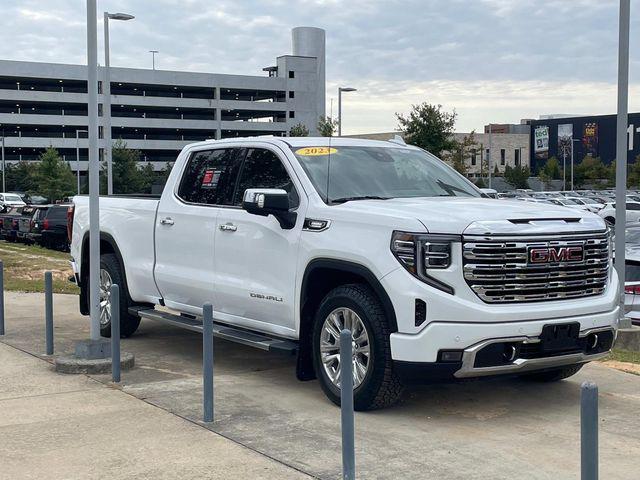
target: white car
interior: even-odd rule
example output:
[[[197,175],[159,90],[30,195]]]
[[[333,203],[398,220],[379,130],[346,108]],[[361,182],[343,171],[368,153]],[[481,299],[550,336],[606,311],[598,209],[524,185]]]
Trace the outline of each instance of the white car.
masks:
[[[640,202],[636,202],[626,201],[626,221],[627,223],[640,221]],[[611,202],[606,204],[602,209],[597,212],[609,225],[615,225],[615,218],[616,214],[615,209],[615,202]]]
[[[586,197],[567,197],[566,200],[571,200],[580,205],[585,206],[587,210],[596,213],[604,207],[604,204],[598,202],[590,198]]]
[[[254,347],[297,353],[297,377],[304,381],[315,378],[331,401],[340,402],[340,330],[352,331],[355,409],[362,410],[385,407],[397,401],[406,383],[512,374],[539,381],[561,380],[574,374],[587,362],[606,356],[615,337],[619,307],[617,277],[611,266],[607,226],[596,214],[549,205],[483,198],[479,189],[441,160],[419,148],[398,143],[336,137],[252,137],[200,142],[182,148],[160,198],[103,197],[100,201],[100,272],[101,295],[89,298],[89,209],[86,195],[73,198],[71,262],[80,290],[80,312],[101,318],[101,335],[111,335],[111,284],[119,283],[121,334],[132,335],[142,319],[154,319],[202,332],[203,303],[213,304],[216,335]]]
[[[550,198],[549,201],[553,204],[570,208],[580,210],[591,212],[591,210],[585,205],[567,197],[563,198]]]
[[[0,193],[0,208],[7,206],[8,207],[23,207],[27,204],[16,194]]]

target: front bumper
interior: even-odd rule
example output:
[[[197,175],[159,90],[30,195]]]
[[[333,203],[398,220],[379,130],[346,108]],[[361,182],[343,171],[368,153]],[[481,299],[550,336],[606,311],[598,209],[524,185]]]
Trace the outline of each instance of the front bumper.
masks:
[[[416,335],[396,333],[391,334],[391,344],[392,356],[399,371],[409,371],[411,377],[419,376],[421,365],[427,374],[436,372],[436,377],[445,376],[463,378],[505,374],[514,374],[523,372],[541,370],[596,360],[606,355],[614,341],[617,329],[619,307],[611,311],[587,316],[566,317],[543,320],[496,323],[475,323],[433,322]],[[602,343],[598,349],[581,351],[555,352],[551,354],[527,355],[524,350],[531,351],[539,341],[543,328],[547,325],[559,325],[569,323],[579,323],[579,339],[581,343],[591,342],[594,335],[598,335]],[[480,351],[491,345],[500,346],[516,345],[513,356],[506,361],[495,365],[478,365],[476,358]],[[460,361],[450,363],[441,361],[441,351],[457,351],[462,353]]]

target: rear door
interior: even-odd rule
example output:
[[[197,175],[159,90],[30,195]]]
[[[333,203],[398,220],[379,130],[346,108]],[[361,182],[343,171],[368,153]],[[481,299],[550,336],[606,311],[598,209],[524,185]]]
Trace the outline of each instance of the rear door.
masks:
[[[249,148],[242,167],[234,198],[233,207],[220,210],[217,223],[215,248],[216,268],[216,317],[224,321],[286,336],[295,331],[294,312],[298,246],[307,204],[307,200],[286,158],[275,148]],[[284,230],[273,216],[266,217],[250,214],[241,208],[243,193],[250,188],[272,188],[285,189],[289,194],[290,201],[299,213],[294,229]]]
[[[167,306],[187,312],[199,314],[205,302],[212,302],[215,306],[214,289],[214,235],[219,206],[231,203],[234,188],[239,168],[241,149],[233,148],[208,149],[192,152],[184,167],[173,191],[164,193],[161,198],[156,219],[156,262],[154,272],[156,282]]]

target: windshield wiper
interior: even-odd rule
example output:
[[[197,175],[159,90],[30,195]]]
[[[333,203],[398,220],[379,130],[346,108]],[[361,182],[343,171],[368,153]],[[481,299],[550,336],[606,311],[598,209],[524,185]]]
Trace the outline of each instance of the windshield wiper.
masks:
[[[386,197],[370,195],[366,195],[368,196],[360,196],[344,197],[330,200],[332,204],[339,203],[344,203],[349,201],[362,200],[387,200],[393,197]]]

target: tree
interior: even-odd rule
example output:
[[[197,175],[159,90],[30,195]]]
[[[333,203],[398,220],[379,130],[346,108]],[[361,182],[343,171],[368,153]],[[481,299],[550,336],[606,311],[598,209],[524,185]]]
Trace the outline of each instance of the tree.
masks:
[[[529,168],[521,166],[512,167],[508,165],[505,167],[504,180],[510,185],[517,189],[524,189],[529,188],[528,181],[530,174]]]
[[[295,125],[290,129],[289,136],[294,137],[308,137],[309,135],[309,131],[307,127],[303,124],[299,123]]]
[[[5,173],[6,177],[6,187],[7,191],[20,191],[30,193],[37,193],[37,186],[36,171],[38,166],[35,162],[25,161],[21,161],[16,164],[7,164]]]
[[[640,187],[640,155],[637,155],[634,162],[628,166],[629,170],[627,178],[627,187],[636,189]]]
[[[468,167],[465,161],[471,157],[477,148],[477,144],[474,137],[475,133],[473,130],[469,135],[465,135],[461,140],[453,139],[453,146],[452,150],[444,154],[444,159],[449,162],[454,169],[463,175],[466,175],[468,171]]]
[[[587,154],[580,163],[574,166],[574,187],[579,187],[588,182],[591,183],[599,183],[598,180],[605,180],[611,177],[610,172],[610,168],[603,164],[603,163],[599,157],[592,157]]]
[[[48,147],[39,157],[39,163],[34,171],[35,188],[38,193],[44,196],[53,202],[60,200],[75,193],[76,187],[76,180],[70,166],[62,160],[56,149],[52,147]],[[33,192],[34,188],[30,188],[29,191]]]
[[[406,142],[424,149],[437,156],[441,156],[443,151],[452,151],[454,146],[453,133],[457,115],[454,111],[450,113],[442,110],[442,105],[432,105],[425,102],[419,105],[412,105],[412,109],[407,117],[397,113],[396,116],[399,123],[399,128],[403,133]]]
[[[338,121],[327,116],[321,116],[318,125],[318,130],[321,136],[328,137],[332,137],[336,131],[338,126]]]
[[[141,168],[137,165],[140,161],[140,153],[138,150],[128,149],[126,144],[122,139],[118,139],[113,145],[112,152],[113,192],[117,194],[149,193],[155,178],[152,164],[147,164]],[[107,166],[105,161],[102,167],[103,174],[101,176],[101,192],[106,193]]]
[[[162,183],[164,185],[168,179],[175,162],[166,162],[165,167],[159,171],[157,177],[158,181]]]
[[[541,178],[544,177],[550,180],[553,179],[560,179],[562,176],[562,171],[558,160],[555,156],[551,156],[547,161],[543,167],[540,170],[539,174]]]

